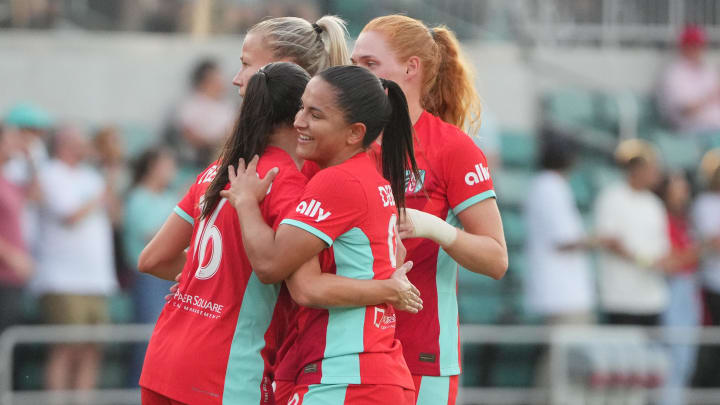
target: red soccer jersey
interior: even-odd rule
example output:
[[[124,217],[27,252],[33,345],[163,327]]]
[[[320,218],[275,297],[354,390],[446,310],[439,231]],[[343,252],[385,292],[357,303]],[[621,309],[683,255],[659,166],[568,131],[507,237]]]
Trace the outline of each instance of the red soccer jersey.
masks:
[[[394,271],[397,242],[397,211],[390,186],[378,173],[372,160],[364,153],[359,153],[341,164],[320,171],[310,180],[296,209],[282,223],[300,228],[318,237],[331,246],[335,266],[323,266],[322,271],[357,279],[388,279]],[[311,309],[301,307],[298,316],[298,336],[294,349],[297,357],[296,384],[388,384],[413,389],[413,381],[403,358],[400,342],[395,339],[396,314],[390,305],[383,305],[354,308]]]
[[[412,271],[408,273],[409,280],[420,290],[424,309],[417,314],[398,312],[397,337],[402,342],[404,356],[413,375],[444,376],[460,374],[459,327],[457,296],[457,278],[458,264],[437,244],[427,239],[409,239],[403,241],[407,251],[406,261],[414,262]],[[486,199],[496,197],[486,158],[470,137],[458,128],[425,111],[414,126],[415,136],[414,147],[415,157],[420,173],[420,179],[409,176],[406,182],[406,207],[433,214],[456,226],[462,227],[456,215],[469,207]],[[370,154],[379,164],[380,147],[375,143]]]
[[[278,342],[285,340],[282,324],[270,324],[274,314],[278,322],[283,322],[284,309],[276,306],[289,301],[289,295],[279,299],[281,285],[263,285],[252,271],[243,246],[239,222],[234,208],[223,198],[208,218],[200,219],[202,199],[217,170],[217,165],[212,165],[202,173],[174,211],[193,225],[193,233],[178,291],[165,307],[158,320],[148,347],[140,383],[141,386],[181,402],[191,404],[264,404],[271,399],[270,385],[263,382],[264,376],[269,377]],[[298,170],[290,156],[279,148],[268,147],[258,163],[258,173],[264,176],[272,167],[279,167],[280,171],[260,206],[264,221],[276,228],[281,220],[296,204],[307,180]]]

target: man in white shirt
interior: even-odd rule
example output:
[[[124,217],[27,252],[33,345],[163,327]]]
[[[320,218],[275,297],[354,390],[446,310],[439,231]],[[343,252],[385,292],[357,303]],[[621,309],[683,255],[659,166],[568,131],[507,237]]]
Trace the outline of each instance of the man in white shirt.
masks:
[[[89,151],[89,142],[78,129],[69,127],[59,130],[54,139],[54,158],[40,170],[39,180],[43,198],[40,209],[40,227],[36,273],[30,284],[30,289],[41,296],[41,306],[46,322],[54,324],[92,324],[108,322],[106,299],[117,287],[113,258],[111,225],[105,204],[107,188],[100,174],[84,163]],[[92,344],[71,345],[61,344],[53,347],[50,353],[46,370],[46,384],[48,389],[57,390],[94,388],[99,371],[101,351]]]
[[[659,104],[667,118],[677,129],[687,132],[696,132],[720,130],[720,79],[716,68],[704,61],[703,56],[706,40],[704,31],[700,27],[694,26],[687,26],[683,32],[679,41],[679,57],[668,68],[663,76],[659,96]]]
[[[661,314],[668,304],[669,294],[664,272],[657,264],[670,250],[666,213],[661,200],[651,191],[659,181],[657,158],[650,145],[644,145],[644,153],[631,156],[623,162],[626,173],[626,179],[602,191],[596,203],[595,212],[596,229],[599,236],[615,241],[599,258],[600,304],[608,322],[614,324],[658,325]]]
[[[540,164],[542,171],[537,174],[531,185],[524,209],[527,228],[526,251],[529,267],[525,283],[526,303],[529,310],[542,316],[545,322],[550,324],[589,323],[593,321],[595,301],[595,287],[594,276],[591,271],[588,250],[596,243],[586,236],[581,216],[574,199],[567,177],[574,161],[574,149],[572,144],[566,139],[554,134],[546,134],[543,138],[541,151]]]

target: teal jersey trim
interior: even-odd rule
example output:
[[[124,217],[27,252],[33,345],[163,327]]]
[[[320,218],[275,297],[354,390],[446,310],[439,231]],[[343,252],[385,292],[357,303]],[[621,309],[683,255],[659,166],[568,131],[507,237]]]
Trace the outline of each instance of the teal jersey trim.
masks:
[[[450,377],[422,376],[419,392],[418,393],[416,405],[428,405],[447,404],[449,400],[450,386]]]
[[[333,240],[328,235],[321,231],[311,226],[299,221],[291,219],[285,219],[281,221],[281,224],[285,224],[297,227],[306,231],[312,234],[325,242],[329,246],[333,246]]]
[[[261,403],[261,386],[265,364],[260,352],[265,346],[265,334],[270,324],[280,289],[280,284],[267,285],[260,282],[254,272],[250,276],[244,295],[231,345],[225,379],[222,405],[232,405],[255,404]]]
[[[478,203],[486,199],[491,198],[496,198],[496,194],[494,190],[489,190],[482,193],[476,195],[466,200],[459,204],[454,208],[452,210],[454,213],[456,215],[473,205]]]
[[[310,385],[302,400],[303,405],[316,405],[339,404],[344,404],[345,402],[346,393],[348,386],[347,384],[316,384],[314,385]],[[291,398],[290,403],[294,403]]]
[[[189,223],[194,226],[194,221],[193,217],[181,209],[179,206],[175,206],[173,211],[179,216],[183,219]]]
[[[459,360],[459,338],[458,323],[457,283],[458,265],[441,247],[438,252],[436,282],[438,308],[439,334],[439,370],[441,376],[455,375],[460,373]],[[445,221],[454,226],[461,228],[460,220],[450,211]]]
[[[366,307],[355,307],[353,308],[328,308],[328,321],[326,333],[326,343],[322,365],[322,383],[345,383],[360,384],[360,366],[358,353],[364,352],[364,329],[366,313]],[[360,228],[353,228],[338,237],[335,241],[334,254],[337,275],[350,278],[364,280],[372,279],[374,275],[373,267],[374,259],[369,239]]]

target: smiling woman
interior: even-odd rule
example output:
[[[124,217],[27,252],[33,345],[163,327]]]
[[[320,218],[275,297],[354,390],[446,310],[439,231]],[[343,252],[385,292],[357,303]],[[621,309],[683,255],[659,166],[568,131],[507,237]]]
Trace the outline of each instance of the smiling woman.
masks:
[[[231,169],[231,188],[223,193],[236,208],[242,230],[244,247],[255,270],[263,273],[286,274],[320,254],[323,272],[359,280],[384,280],[391,276],[398,261],[397,219],[404,208],[405,172],[417,173],[413,155],[412,130],[404,95],[396,83],[379,79],[366,69],[355,66],[340,66],[326,69],[310,81],[302,97],[302,107],[296,116],[295,126],[301,133],[297,150],[298,156],[315,161],[322,168],[308,183],[295,210],[288,213],[276,232],[263,221],[259,207],[269,184],[267,179],[260,180],[255,170],[256,159],[247,167],[240,161],[237,177]],[[301,308],[298,317],[298,335],[288,361],[296,380],[291,403],[301,404],[305,396],[325,404],[389,403],[407,405],[414,403],[413,382],[395,336],[396,311],[392,305],[352,305],[335,309]],[[378,173],[376,165],[366,151],[384,132],[383,177]],[[287,280],[293,297],[302,302],[303,298],[295,293],[294,285],[302,283],[302,268]]]

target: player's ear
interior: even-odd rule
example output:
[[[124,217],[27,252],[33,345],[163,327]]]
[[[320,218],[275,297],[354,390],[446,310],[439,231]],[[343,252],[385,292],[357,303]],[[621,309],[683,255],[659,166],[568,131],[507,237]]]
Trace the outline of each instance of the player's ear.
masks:
[[[411,80],[420,74],[420,70],[421,62],[420,58],[416,56],[411,56],[406,63],[406,80]]]
[[[347,137],[347,141],[348,145],[357,145],[361,144],[366,132],[366,126],[362,123],[358,123],[351,124],[349,129],[349,133]]]

